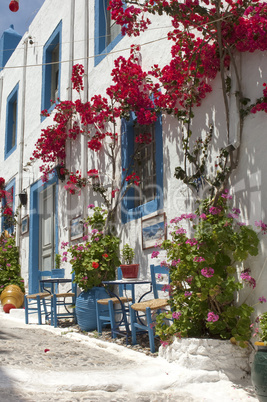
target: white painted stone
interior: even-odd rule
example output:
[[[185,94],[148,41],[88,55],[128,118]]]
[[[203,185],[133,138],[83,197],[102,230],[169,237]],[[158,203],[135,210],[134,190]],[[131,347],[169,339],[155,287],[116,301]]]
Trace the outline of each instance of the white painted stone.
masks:
[[[174,362],[188,369],[197,370],[203,370],[207,372],[221,372],[223,376],[225,376],[232,380],[239,380],[245,377],[250,371],[249,356],[250,358],[251,348],[241,348],[238,346],[232,344],[228,341],[207,339],[188,338],[180,339],[174,338],[174,343],[166,347],[161,346],[159,352],[159,356],[165,359],[169,362]]]

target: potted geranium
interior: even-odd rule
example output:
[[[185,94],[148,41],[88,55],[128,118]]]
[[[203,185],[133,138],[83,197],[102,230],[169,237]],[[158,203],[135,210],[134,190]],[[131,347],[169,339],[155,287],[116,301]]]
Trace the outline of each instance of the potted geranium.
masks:
[[[201,338],[230,339],[242,346],[246,346],[251,337],[250,316],[255,309],[245,303],[239,305],[235,304],[236,294],[244,285],[255,287],[255,280],[251,277],[249,268],[245,268],[239,278],[243,281],[238,280],[238,268],[241,262],[246,261],[248,257],[257,255],[259,241],[257,233],[252,228],[239,221],[240,211],[236,208],[229,209],[227,201],[230,197],[226,190],[218,201],[216,206],[211,205],[209,199],[203,202],[200,209],[195,213],[185,214],[171,220],[170,239],[163,241],[162,247],[166,252],[166,261],[161,263],[169,267],[171,281],[170,286],[166,287],[170,294],[170,303],[171,309],[166,313],[160,314],[157,318],[156,333],[166,344],[171,343],[175,336],[191,338]],[[182,225],[183,221],[192,228],[189,233]]]
[[[120,266],[119,253],[119,238],[113,234],[109,233],[106,224],[107,211],[99,207],[93,205],[89,205],[90,210],[93,211],[93,215],[88,217],[84,224],[88,227],[88,235],[83,238],[85,243],[75,244],[68,248],[68,252],[70,256],[70,260],[75,278],[74,280],[82,291],[76,301],[76,314],[78,324],[82,330],[90,331],[96,329],[96,319],[95,304],[97,299],[102,299],[109,296],[102,285],[102,281],[115,279],[116,268]]]
[[[259,323],[259,330],[258,334],[261,341],[254,342],[258,349],[255,355],[253,363],[251,369],[251,378],[257,397],[261,401],[267,401],[267,385],[266,381],[267,363],[267,312],[263,313],[258,319]],[[266,301],[266,299],[263,300]]]
[[[122,271],[123,278],[127,279],[136,278],[137,278],[139,270],[139,264],[133,264],[133,259],[135,255],[135,253],[128,243],[126,243],[123,248],[122,251],[122,255],[124,262],[124,264],[120,266]]]

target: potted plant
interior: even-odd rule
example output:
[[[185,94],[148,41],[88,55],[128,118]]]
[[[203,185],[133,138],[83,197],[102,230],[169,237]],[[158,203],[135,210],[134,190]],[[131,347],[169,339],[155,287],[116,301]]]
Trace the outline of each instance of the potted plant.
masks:
[[[78,324],[83,331],[92,331],[97,328],[96,313],[96,300],[110,297],[102,285],[102,281],[115,279],[116,269],[120,266],[119,253],[119,238],[113,234],[108,232],[106,225],[107,210],[91,205],[88,207],[93,211],[93,215],[88,217],[85,224],[88,228],[88,235],[83,238],[85,243],[75,244],[68,248],[68,252],[70,256],[70,260],[75,278],[74,280],[82,291],[76,299],[76,315]]]
[[[53,269],[51,270],[51,274],[52,278],[64,278],[65,274],[65,269],[61,268],[61,256],[60,254],[56,254],[55,257],[55,269]]]
[[[136,278],[137,278],[139,270],[139,264],[133,264],[133,259],[135,255],[135,253],[128,243],[126,243],[123,248],[122,251],[122,255],[124,262],[124,264],[120,266],[122,271],[123,278],[127,279]]]
[[[267,384],[266,380],[267,366],[267,311],[259,317],[259,324],[260,330],[258,334],[260,338],[260,341],[255,342],[257,349],[251,369],[251,380],[253,385],[259,401],[267,401]]]
[[[250,274],[249,268],[245,268],[238,280],[238,266],[250,256],[257,256],[259,240],[257,234],[252,227],[244,225],[239,219],[240,211],[236,208],[229,208],[227,201],[230,197],[226,190],[217,201],[216,207],[211,205],[210,200],[204,200],[202,204],[196,213],[184,214],[171,220],[170,239],[163,241],[162,249],[166,251],[166,260],[160,263],[169,267],[171,283],[166,288],[170,295],[170,310],[158,315],[155,330],[165,344],[171,343],[175,337],[197,338],[230,339],[242,347],[246,346],[251,337],[250,315],[254,312],[254,308],[245,303],[239,305],[235,304],[236,294],[243,286],[255,287],[255,280]],[[189,234],[182,225],[183,221],[190,227]]]

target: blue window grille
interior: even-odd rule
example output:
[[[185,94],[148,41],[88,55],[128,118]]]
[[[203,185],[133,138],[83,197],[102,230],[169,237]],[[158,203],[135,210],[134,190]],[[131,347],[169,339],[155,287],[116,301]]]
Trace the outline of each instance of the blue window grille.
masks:
[[[155,154],[151,156],[154,173],[148,172],[147,173],[153,183],[148,185],[150,188],[148,193],[145,188],[141,189],[141,198],[143,195],[143,202],[140,202],[140,188],[138,187],[129,189],[122,201],[121,208],[122,206],[121,214],[123,223],[145,216],[163,208],[163,151],[162,128],[162,119],[160,114],[157,119],[152,128],[154,139],[154,150],[152,147],[151,152]],[[135,152],[135,127],[136,123],[135,114],[131,112],[131,116],[129,121],[122,119],[122,140],[121,145],[122,167],[122,181],[124,182],[127,175],[131,174],[132,170],[136,172],[136,160],[134,161],[133,156]],[[138,162],[142,165],[141,170],[143,169],[147,169],[148,165],[144,160],[143,154]],[[144,175],[143,180],[146,180],[146,175],[145,170],[142,171]],[[126,183],[124,183],[124,188],[126,188]]]
[[[17,144],[17,137],[18,115],[18,99],[19,83],[14,88],[9,95],[7,99],[6,125],[5,146],[5,160],[13,153],[16,148]]]
[[[48,110],[50,113],[54,108],[58,98],[60,98],[60,88],[61,66],[61,53],[62,31],[62,20],[55,29],[50,37],[44,46],[43,53],[42,85],[42,99],[41,106],[42,110]],[[45,116],[42,116],[41,120],[44,120]]]
[[[102,59],[115,47],[122,38],[120,26],[116,24],[114,20],[111,21],[110,12],[107,8],[110,0],[95,0],[95,55],[95,66],[99,64]]]
[[[7,230],[9,234],[13,233],[14,231],[14,226],[13,222],[15,207],[15,179],[14,179],[8,183],[5,188],[6,194],[4,198],[2,200],[2,206],[3,208],[8,205],[8,207],[12,209],[13,213],[12,215],[8,216],[3,216],[2,219],[2,231]]]

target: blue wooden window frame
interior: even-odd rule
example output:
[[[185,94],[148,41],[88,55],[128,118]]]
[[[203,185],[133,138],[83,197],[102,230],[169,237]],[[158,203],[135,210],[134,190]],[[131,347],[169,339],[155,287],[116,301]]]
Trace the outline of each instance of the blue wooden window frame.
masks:
[[[14,217],[15,205],[15,179],[13,179],[6,185],[5,190],[5,191],[9,192],[11,191],[13,192],[13,196],[12,205],[9,204],[10,207],[12,207],[13,215]],[[13,224],[11,225],[6,222],[6,219],[8,219],[4,216],[2,216],[2,231],[5,230],[7,230],[9,234],[10,234],[14,232],[14,226]],[[6,204],[6,200],[5,197],[2,201],[2,206],[3,208]]]
[[[17,137],[18,115],[18,101],[19,83],[17,83],[17,84],[13,89],[9,95],[7,99],[6,121],[5,147],[5,159],[7,159],[15,150],[17,146]],[[13,130],[14,120],[13,121],[14,105],[16,102],[16,119],[15,124],[16,122],[15,133],[15,143],[16,144],[12,145]]]
[[[62,22],[61,20],[55,29],[52,34],[49,38],[44,46],[43,51],[43,56],[42,79],[42,91],[41,110],[47,109],[49,113],[54,109],[55,105],[50,103],[51,97],[51,91],[52,69],[52,64],[48,64],[52,62],[52,54],[54,49],[59,45],[59,63],[58,86],[58,98],[60,98],[60,92],[61,70],[61,54],[62,32]],[[41,116],[41,121],[45,120],[45,116]]]
[[[39,265],[39,196],[40,192],[44,190],[49,186],[56,183],[55,200],[55,253],[58,253],[58,180],[57,175],[53,174],[45,184],[40,180],[33,184],[30,189],[30,204],[29,227],[29,293],[35,293],[39,292],[39,275],[38,271]]]
[[[105,57],[119,42],[123,37],[121,33],[117,35],[117,37],[107,46],[105,45],[106,33],[106,27],[105,14],[108,6],[109,0],[95,0],[95,38],[94,42],[95,56],[95,66],[99,64]]]
[[[163,150],[162,127],[162,118],[160,114],[155,124],[155,133],[156,155],[156,184],[157,188],[156,193],[156,197],[152,200],[144,204],[134,208],[134,189],[129,189],[122,201],[121,207],[122,207],[121,213],[122,223],[125,223],[142,217],[157,211],[163,208]],[[127,170],[131,162],[131,158],[134,152],[134,126],[135,114],[131,112],[129,121],[122,119],[122,134],[121,149],[122,171],[122,182],[124,181],[127,174]]]

